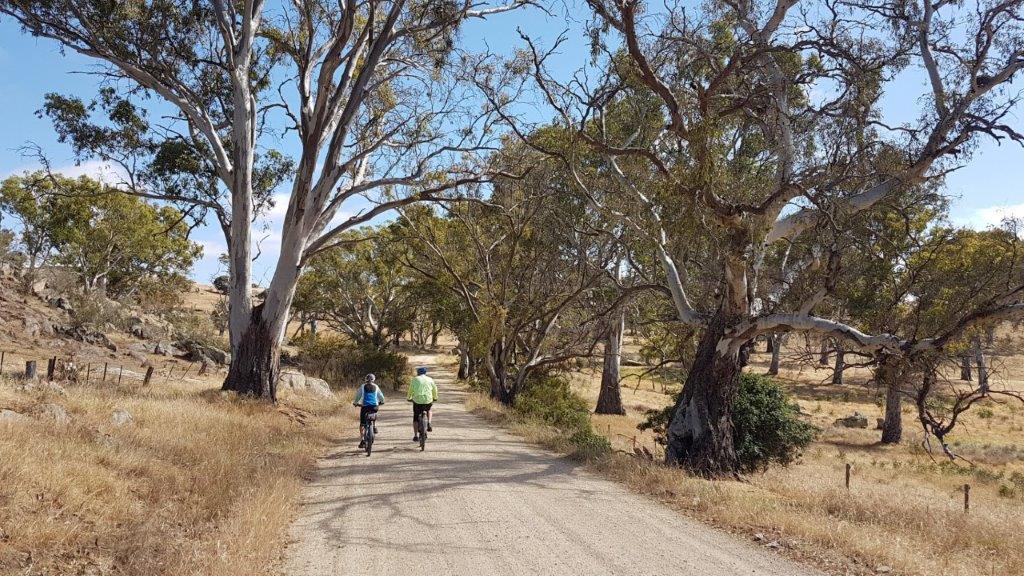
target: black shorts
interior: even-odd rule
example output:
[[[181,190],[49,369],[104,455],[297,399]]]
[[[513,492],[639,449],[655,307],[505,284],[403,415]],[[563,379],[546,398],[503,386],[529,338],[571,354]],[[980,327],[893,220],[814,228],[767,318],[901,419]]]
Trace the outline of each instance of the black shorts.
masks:
[[[360,412],[360,426],[366,426],[366,416],[369,414],[377,414],[379,407],[377,406],[362,406]]]
[[[413,421],[415,424],[418,420],[420,415],[431,410],[432,404],[433,403],[423,404],[413,403]]]

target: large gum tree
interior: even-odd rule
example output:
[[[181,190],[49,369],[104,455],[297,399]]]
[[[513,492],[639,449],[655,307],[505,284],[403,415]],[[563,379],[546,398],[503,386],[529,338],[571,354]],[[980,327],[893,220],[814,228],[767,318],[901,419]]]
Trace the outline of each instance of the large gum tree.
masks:
[[[679,321],[700,331],[698,348],[668,428],[666,460],[706,476],[734,475],[738,469],[732,437],[731,408],[747,348],[757,336],[806,330],[841,340],[865,353],[899,355],[944,344],[942,338],[914,341],[887,334],[868,334],[839,318],[823,316],[822,303],[834,288],[836,246],[823,243],[888,198],[934,181],[967,161],[981,138],[1022,141],[1011,120],[1021,94],[1013,76],[1024,66],[1021,0],[992,0],[965,2],[726,0],[691,10],[675,4],[657,8],[639,0],[587,0],[594,16],[593,55],[599,74],[581,73],[566,83],[548,71],[545,53],[531,42],[534,77],[547,103],[589,146],[607,156],[606,175],[619,178],[622,192],[648,211],[640,224],[659,245],[658,253]],[[764,281],[766,262],[779,262],[778,252],[807,237],[820,240],[781,288]],[[883,113],[882,95],[890,90],[919,105],[920,112],[892,120]],[[686,254],[677,238],[693,234],[695,229],[714,241],[706,252]],[[1013,297],[991,302],[967,315],[997,316],[1020,307]],[[633,131],[607,129],[611,118],[625,110],[640,120]],[[805,298],[785,298],[789,285],[800,285]],[[652,97],[658,103],[652,119],[646,104]],[[921,93],[908,93],[916,84],[925,86]],[[661,183],[648,186],[654,173]]]
[[[269,5],[262,0],[181,1],[0,0],[0,15],[15,19],[29,34],[57,41],[62,47],[94,60],[107,84],[119,88],[116,95],[107,90],[98,103],[109,115],[96,123],[87,118],[95,107],[73,98],[56,101],[55,120],[79,153],[119,162],[128,172],[123,191],[176,203],[216,217],[227,242],[230,281],[228,291],[232,362],[223,388],[274,400],[280,348],[299,276],[309,258],[331,247],[340,233],[409,203],[442,197],[464,184],[487,178],[478,157],[490,148],[490,118],[467,92],[461,79],[465,57],[458,47],[458,31],[465,21],[516,8],[520,2],[500,6],[459,0],[297,0]],[[280,233],[280,252],[262,303],[253,299],[253,223],[277,181],[288,182],[287,209]],[[133,99],[154,102],[161,121],[150,124]],[[276,162],[266,143],[297,151],[292,159]]]

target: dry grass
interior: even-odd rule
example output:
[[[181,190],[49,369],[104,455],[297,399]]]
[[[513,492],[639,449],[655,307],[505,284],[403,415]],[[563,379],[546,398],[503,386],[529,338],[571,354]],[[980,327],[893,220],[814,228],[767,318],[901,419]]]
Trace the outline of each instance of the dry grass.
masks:
[[[973,410],[952,440],[958,453],[974,461],[974,466],[944,462],[938,454],[935,460],[921,447],[922,435],[909,405],[904,408],[904,444],[889,447],[878,445],[879,431],[834,427],[834,419],[859,411],[871,420],[882,415],[879,392],[867,384],[867,372],[851,369],[845,386],[824,385],[825,371],[783,371],[781,379],[810,421],[822,431],[798,464],[747,478],[745,482],[705,481],[619,453],[592,466],[595,470],[711,523],[748,534],[764,533],[766,541],[778,541],[790,554],[812,558],[835,573],[869,573],[882,564],[903,575],[978,576],[1024,574],[1024,406],[990,402]],[[645,409],[666,406],[672,397],[647,380],[638,390],[622,390],[627,416],[592,416],[595,431],[608,435],[614,446],[630,452],[632,439],[653,448],[653,438],[636,430]],[[574,375],[574,389],[595,403],[601,374],[587,371]],[[1018,383],[1021,357],[1001,358],[1005,383]],[[963,513],[963,484],[971,483],[971,511]],[[768,358],[758,355],[749,370],[764,373]],[[852,489],[844,488],[845,463],[853,464]]]
[[[38,416],[25,423],[0,424],[0,574],[190,574],[251,575],[271,573],[281,549],[282,538],[301,479],[340,422],[338,404],[328,401],[298,401],[276,407],[221,395],[212,383],[202,387],[187,383],[148,389],[69,385],[65,394],[19,390],[16,381],[0,379],[0,407]],[[46,402],[60,404],[70,413],[71,422],[63,426],[38,414]],[[117,409],[126,409],[134,418],[134,422],[117,428],[110,416]]]

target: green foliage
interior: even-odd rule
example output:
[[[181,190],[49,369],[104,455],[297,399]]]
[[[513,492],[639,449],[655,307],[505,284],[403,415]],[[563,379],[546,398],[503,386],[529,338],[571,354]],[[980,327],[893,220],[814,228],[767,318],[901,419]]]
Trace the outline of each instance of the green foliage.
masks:
[[[69,313],[71,327],[76,329],[83,328],[89,328],[101,330],[108,324],[112,325],[116,328],[123,329],[127,328],[127,322],[124,312],[120,306],[99,293],[86,291],[87,292],[72,292],[67,296],[71,309]]]
[[[378,383],[394,390],[400,389],[408,376],[408,359],[403,355],[370,347],[358,345],[347,339],[336,335],[321,335],[314,337],[308,333],[291,342],[299,348],[298,361],[305,373],[323,379],[333,386],[357,385],[368,372],[376,375]]]
[[[204,345],[222,349],[228,349],[228,343],[221,335],[210,314],[179,310],[167,315],[167,319],[172,325],[177,338],[194,341]]]
[[[798,405],[789,401],[783,389],[772,379],[763,375],[743,374],[740,380],[740,389],[732,408],[732,420],[734,428],[734,444],[742,469],[748,472],[765,469],[773,462],[785,466],[793,462],[814,438],[814,428],[798,418]]]
[[[772,464],[788,465],[798,458],[802,450],[814,439],[814,427],[799,419],[798,405],[789,401],[784,390],[770,377],[746,373],[741,375],[739,389],[732,407],[732,417],[734,445],[742,471],[749,472],[763,470]],[[675,403],[663,409],[648,411],[646,420],[637,427],[641,430],[653,430],[658,437],[658,442],[664,444],[666,431],[670,422]]]
[[[555,376],[547,376],[530,382],[523,393],[519,394],[514,407],[523,414],[536,418],[565,431],[574,432],[590,428],[589,409],[584,400],[572,392],[568,380]]]
[[[84,176],[76,179],[38,173],[6,179],[0,187],[0,209],[21,222],[21,244],[29,261],[30,271],[47,259],[72,271],[78,276],[81,286],[88,289],[103,287],[110,296],[133,296],[146,289],[156,298],[166,300],[167,294],[159,284],[182,286],[183,277],[202,253],[201,247],[188,239],[190,230],[180,211],[168,206],[158,206],[115,190]]]
[[[590,412],[586,401],[572,391],[568,381],[563,377],[547,375],[530,380],[525,390],[518,397],[514,408],[517,412],[530,419],[536,420],[555,427],[567,436],[575,457],[586,460],[597,458],[611,451],[611,446],[607,439],[593,431],[590,420]]]

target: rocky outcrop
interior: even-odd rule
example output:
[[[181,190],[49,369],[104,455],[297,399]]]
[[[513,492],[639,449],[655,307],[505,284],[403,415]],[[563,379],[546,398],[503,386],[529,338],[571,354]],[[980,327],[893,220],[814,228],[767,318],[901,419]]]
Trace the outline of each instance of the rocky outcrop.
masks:
[[[306,395],[321,398],[332,398],[334,395],[327,382],[321,379],[304,375],[303,373],[293,369],[285,369],[280,373],[278,381],[278,394],[283,397],[292,394]]]
[[[118,428],[132,423],[134,419],[130,412],[124,409],[116,409],[111,415],[111,423]]]
[[[40,418],[51,420],[59,425],[66,425],[71,423],[71,417],[65,408],[59,404],[53,403],[45,403],[40,405],[37,411]]]
[[[194,362],[199,362],[207,364],[213,364],[226,365],[230,364],[230,354],[215,347],[206,345],[193,340],[179,340],[174,345],[182,351],[181,357]]]
[[[0,412],[0,425],[5,424],[20,424],[30,422],[30,418],[18,412],[8,409],[2,409]]]
[[[866,429],[868,426],[868,421],[867,417],[856,412],[853,415],[837,419],[835,422],[835,426],[850,428],[861,428]]]
[[[131,316],[128,320],[128,332],[132,335],[138,338],[150,340],[156,340],[169,337],[173,331],[172,325],[167,321],[151,315],[145,314]]]
[[[114,352],[117,352],[117,347],[104,333],[92,330],[83,326],[75,327],[63,326],[58,328],[57,332],[62,335],[79,341],[85,343],[104,347]]]

